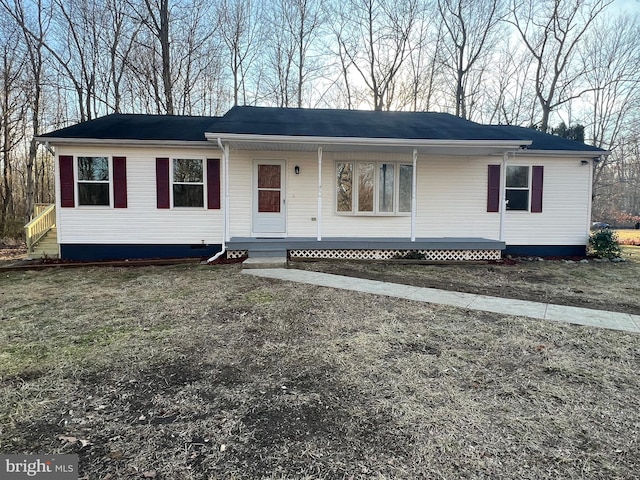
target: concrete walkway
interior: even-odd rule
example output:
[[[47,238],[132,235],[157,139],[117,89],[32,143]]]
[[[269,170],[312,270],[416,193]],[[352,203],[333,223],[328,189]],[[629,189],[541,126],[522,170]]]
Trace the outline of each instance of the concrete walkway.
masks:
[[[273,269],[261,269],[243,270],[243,273],[256,276],[373,294],[443,305],[448,305],[468,309],[485,311],[508,315],[540,319],[640,333],[640,315],[636,315],[583,308],[496,297],[412,286],[295,269],[275,268]]]

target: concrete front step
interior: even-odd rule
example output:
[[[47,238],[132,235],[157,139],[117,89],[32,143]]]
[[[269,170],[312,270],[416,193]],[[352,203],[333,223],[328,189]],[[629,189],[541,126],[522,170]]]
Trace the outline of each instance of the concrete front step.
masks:
[[[287,260],[286,256],[281,256],[279,257],[250,257],[242,263],[243,269],[264,269],[283,268],[287,268]]]
[[[283,257],[287,258],[287,250],[280,248],[275,249],[269,248],[253,248],[248,250],[248,256],[258,258],[276,257],[280,258]]]

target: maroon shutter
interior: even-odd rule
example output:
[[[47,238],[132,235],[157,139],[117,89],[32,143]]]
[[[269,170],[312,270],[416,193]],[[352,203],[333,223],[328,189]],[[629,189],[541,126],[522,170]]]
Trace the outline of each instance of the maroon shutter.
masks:
[[[544,166],[532,166],[532,182],[531,205],[531,213],[541,213],[543,204],[543,188]]]
[[[60,187],[61,197],[61,207],[75,207],[75,194],[73,156],[64,156],[60,155],[59,160]]]
[[[127,208],[127,186],[126,163],[126,157],[113,157],[113,181],[114,203],[114,208]]]
[[[487,212],[499,212],[500,206],[500,179],[500,165],[488,165],[488,184],[487,207]]]
[[[207,159],[207,209],[220,209],[220,159]]]
[[[157,200],[157,208],[162,209],[170,208],[169,177],[169,158],[156,158],[156,178]]]

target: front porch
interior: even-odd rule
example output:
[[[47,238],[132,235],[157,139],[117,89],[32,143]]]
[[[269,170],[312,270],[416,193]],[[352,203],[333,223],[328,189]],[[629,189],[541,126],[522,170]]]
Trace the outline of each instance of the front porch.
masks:
[[[417,238],[414,242],[407,238],[376,238],[372,237],[362,238],[325,238],[321,239],[301,237],[277,238],[232,237],[226,246],[228,258],[240,258],[244,256],[251,258],[262,258],[283,257],[293,259],[339,259],[362,260],[415,259],[433,261],[483,261],[500,259],[505,246],[505,242],[482,238],[457,238],[451,237],[429,238]]]

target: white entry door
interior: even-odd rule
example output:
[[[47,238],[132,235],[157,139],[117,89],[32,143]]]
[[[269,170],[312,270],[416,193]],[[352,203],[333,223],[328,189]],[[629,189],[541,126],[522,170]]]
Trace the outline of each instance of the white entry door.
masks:
[[[285,162],[277,160],[255,160],[253,168],[253,215],[252,228],[255,235],[268,234],[278,236],[284,236],[286,232],[285,183]]]

